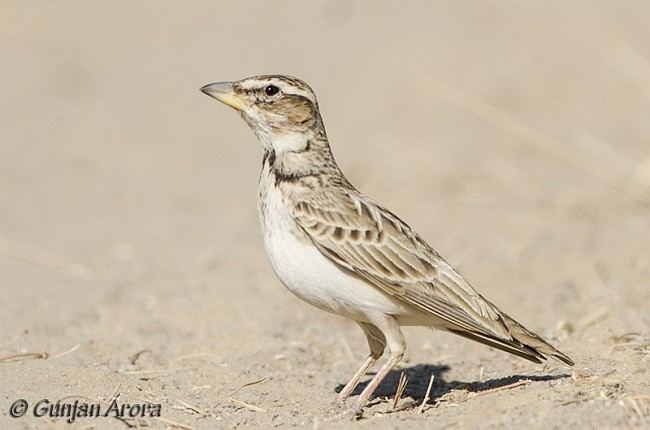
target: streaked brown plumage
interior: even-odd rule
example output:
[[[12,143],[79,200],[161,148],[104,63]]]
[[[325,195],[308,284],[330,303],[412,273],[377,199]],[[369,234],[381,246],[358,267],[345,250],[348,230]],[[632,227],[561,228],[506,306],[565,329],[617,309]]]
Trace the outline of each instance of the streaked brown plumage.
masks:
[[[389,348],[390,357],[360,395],[355,410],[359,412],[383,378],[403,356],[405,344],[399,325],[421,325],[445,330],[538,363],[550,357],[572,366],[570,358],[508,316],[480,294],[430,246],[401,219],[354,188],[339,169],[331,152],[314,93],[306,83],[295,78],[269,75],[248,78],[232,83],[217,83],[201,88],[205,93],[238,110],[264,146],[264,159],[260,185],[259,211],[266,248],[273,267],[280,280],[297,296],[324,310],[345,316],[357,322],[365,333],[371,353],[339,396],[343,401],[349,396],[369,367]]]
[[[319,198],[301,199],[294,208],[294,215],[297,222],[321,251],[338,264],[360,275],[386,293],[398,298],[417,309],[436,316],[441,322],[442,327],[454,333],[503,350],[540,364],[547,355],[573,366],[571,359],[515,321],[481,295],[433,249],[395,215],[375,203],[348,184],[341,183],[338,187],[319,190]]]

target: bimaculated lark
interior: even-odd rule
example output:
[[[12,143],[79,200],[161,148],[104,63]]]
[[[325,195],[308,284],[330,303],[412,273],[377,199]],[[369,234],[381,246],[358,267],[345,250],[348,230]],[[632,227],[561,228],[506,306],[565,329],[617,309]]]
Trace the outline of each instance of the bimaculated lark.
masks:
[[[220,82],[204,86],[201,91],[237,110],[262,143],[264,154],[260,179],[258,208],[265,249],[277,277],[293,294],[320,309],[352,319],[362,328],[371,353],[340,393],[339,399],[343,404],[367,371],[388,347],[390,356],[359,396],[353,412],[359,414],[379,384],[404,355],[405,341],[400,326],[425,326],[448,331],[538,363],[550,356],[568,365],[574,364],[570,358],[518,323],[477,292],[458,272],[401,219],[353,187],[338,167],[332,154],[314,92],[304,81],[288,76],[269,75],[252,77],[234,82]]]

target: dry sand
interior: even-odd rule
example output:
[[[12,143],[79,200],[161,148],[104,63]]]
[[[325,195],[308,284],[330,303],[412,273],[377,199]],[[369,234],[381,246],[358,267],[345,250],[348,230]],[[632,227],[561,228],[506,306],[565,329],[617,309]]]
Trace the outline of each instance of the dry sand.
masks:
[[[5,1],[0,19],[0,123],[2,134],[0,145],[0,428],[249,428],[629,428],[650,426],[650,192],[650,2],[419,2],[399,5],[395,2],[31,2]],[[263,73],[287,73],[305,78],[316,89],[335,154],[353,183],[407,220],[489,299],[576,359],[575,369],[535,365],[451,335],[407,328],[408,357],[383,385],[361,422],[340,420],[328,407],[367,352],[362,333],[354,324],[320,312],[292,297],[273,276],[259,239],[255,203],[261,151],[252,133],[234,113],[197,92],[202,84]],[[15,399],[102,402],[116,396],[121,402],[162,404],[161,419],[82,418],[71,425],[60,419],[8,416]],[[401,371],[409,380],[396,412],[390,408]],[[432,400],[418,412],[433,374]]]

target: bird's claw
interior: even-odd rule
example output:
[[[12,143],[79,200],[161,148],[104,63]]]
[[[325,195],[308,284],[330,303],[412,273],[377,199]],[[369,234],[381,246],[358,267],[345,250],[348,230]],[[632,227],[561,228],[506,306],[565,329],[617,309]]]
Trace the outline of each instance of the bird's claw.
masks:
[[[359,409],[356,405],[355,407],[347,408],[340,414],[340,418],[344,420],[351,421],[355,421],[361,418],[362,416],[362,409]]]

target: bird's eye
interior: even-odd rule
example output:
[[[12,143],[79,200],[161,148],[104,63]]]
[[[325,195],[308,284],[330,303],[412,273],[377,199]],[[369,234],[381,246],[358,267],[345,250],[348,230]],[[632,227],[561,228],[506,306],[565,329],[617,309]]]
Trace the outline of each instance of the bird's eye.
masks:
[[[279,92],[279,88],[276,86],[272,85],[269,85],[264,88],[264,90],[266,95],[268,96],[272,96],[278,93]]]

